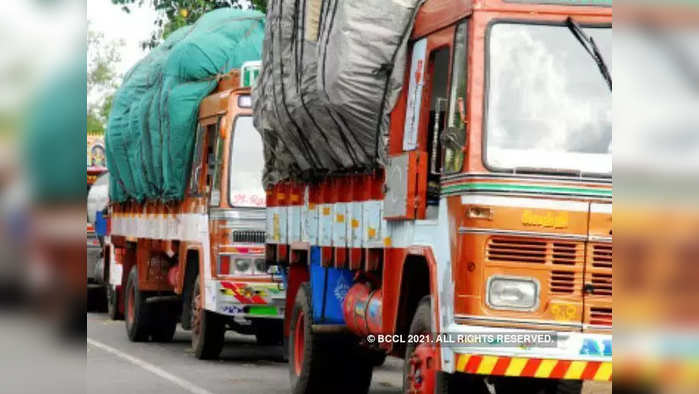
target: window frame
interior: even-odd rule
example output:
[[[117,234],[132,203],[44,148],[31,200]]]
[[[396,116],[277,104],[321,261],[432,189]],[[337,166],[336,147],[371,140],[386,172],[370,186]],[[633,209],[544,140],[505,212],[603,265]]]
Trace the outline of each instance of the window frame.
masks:
[[[231,190],[232,185],[231,178],[231,172],[233,168],[233,161],[234,145],[236,136],[235,129],[236,131],[236,126],[241,117],[250,117],[252,120],[254,115],[250,114],[242,113],[236,115],[232,122],[229,133],[230,137],[230,140],[228,144],[228,165],[226,171],[227,186],[226,195],[226,199],[229,206],[233,208],[248,209],[259,209],[264,207],[248,206],[241,206],[233,204],[231,200],[232,195]],[[264,155],[264,141],[262,145],[263,150],[260,154]],[[264,185],[260,185],[264,193]],[[262,140],[262,136],[260,134],[260,140]],[[264,161],[263,163],[263,172],[264,170]],[[255,132],[259,134],[259,130]]]
[[[216,116],[213,122],[208,118],[199,120],[197,124],[197,130],[195,136],[192,159],[190,167],[188,189],[187,195],[191,197],[203,197],[205,194],[202,187],[202,181],[205,185],[205,177],[207,174],[208,166],[203,166],[206,161],[205,150],[208,150],[208,132],[210,127],[214,126],[214,133],[220,132],[220,123],[223,116]]]
[[[214,146],[213,147],[213,154],[215,162],[212,174],[208,174],[209,168],[210,170],[212,164],[207,161],[207,175],[211,175],[211,181],[209,193],[209,201],[208,203],[210,207],[219,207],[223,201],[222,196],[223,191],[222,188],[223,167],[225,159],[225,140],[220,135],[222,125],[223,121],[223,117],[220,117],[216,123],[216,126],[213,132],[214,136],[207,136],[211,142],[213,137]],[[217,188],[218,190],[218,200],[214,202],[213,197]],[[218,188],[216,186],[218,180]]]

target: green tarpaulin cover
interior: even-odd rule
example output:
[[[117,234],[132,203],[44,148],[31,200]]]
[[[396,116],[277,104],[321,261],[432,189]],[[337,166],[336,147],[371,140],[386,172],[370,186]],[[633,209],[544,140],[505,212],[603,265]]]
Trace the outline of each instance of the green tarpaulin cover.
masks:
[[[191,164],[199,103],[216,88],[219,78],[232,69],[239,68],[245,61],[260,60],[264,33],[264,15],[257,11],[223,8],[206,13],[193,25],[178,29],[128,72],[115,96],[105,137],[107,164],[110,174],[110,198],[112,202],[154,200],[171,201],[183,198]]]

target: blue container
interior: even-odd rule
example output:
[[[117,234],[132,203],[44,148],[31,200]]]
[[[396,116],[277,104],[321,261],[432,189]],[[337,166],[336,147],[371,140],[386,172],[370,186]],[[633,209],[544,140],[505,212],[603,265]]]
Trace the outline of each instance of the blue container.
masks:
[[[321,266],[320,262],[321,252],[321,247],[311,247],[311,265],[310,275],[313,315],[313,324],[345,324],[342,308],[342,305],[346,294],[352,285],[353,277],[351,271],[344,269],[326,268]]]
[[[95,230],[95,233],[99,236],[106,236],[107,234],[107,221],[102,212],[103,211],[97,211],[96,214],[96,218],[94,226]]]

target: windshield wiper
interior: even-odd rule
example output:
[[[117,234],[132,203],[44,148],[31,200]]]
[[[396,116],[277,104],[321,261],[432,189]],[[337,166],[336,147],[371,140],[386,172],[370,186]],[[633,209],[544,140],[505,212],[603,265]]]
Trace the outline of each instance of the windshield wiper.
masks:
[[[593,59],[597,65],[610,90],[612,90],[612,78],[607,65],[593,38],[587,35],[576,21],[571,17],[566,18],[566,24],[569,29],[584,48]]]

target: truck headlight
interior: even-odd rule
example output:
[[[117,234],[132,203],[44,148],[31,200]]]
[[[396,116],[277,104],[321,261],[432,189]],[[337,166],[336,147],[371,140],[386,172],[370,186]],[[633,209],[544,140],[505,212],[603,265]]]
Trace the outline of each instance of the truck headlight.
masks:
[[[255,267],[256,273],[261,274],[263,274],[267,273],[266,268],[266,262],[264,258],[259,258],[255,259]]]
[[[240,273],[247,273],[250,271],[251,265],[251,259],[245,258],[236,258],[235,261],[235,267],[237,272]]]
[[[486,303],[491,308],[496,309],[519,310],[532,311],[537,309],[539,305],[539,283],[537,279],[526,277],[504,276],[492,276],[488,279],[487,286]]]

